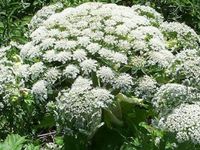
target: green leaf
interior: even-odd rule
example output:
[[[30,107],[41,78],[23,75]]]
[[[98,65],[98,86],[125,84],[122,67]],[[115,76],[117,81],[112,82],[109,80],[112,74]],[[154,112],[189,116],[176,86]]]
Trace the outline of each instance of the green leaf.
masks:
[[[131,96],[133,97],[128,97],[121,93],[119,93],[119,95],[118,93],[116,97],[119,102],[124,102],[137,105],[147,108],[145,107],[149,107],[143,103],[143,99],[141,99]]]
[[[48,113],[46,113],[42,119],[39,125],[35,126],[38,128],[49,128],[54,126],[55,125],[55,121],[53,115]]]
[[[162,133],[164,132],[155,128],[150,125],[146,124],[148,123],[142,122],[138,125],[144,128],[150,133],[151,133],[151,135],[158,137],[163,137],[164,134]]]
[[[59,136],[55,137],[55,143],[58,145],[63,145],[64,144],[63,137],[62,136]]]
[[[119,126],[123,126],[123,122],[116,117],[112,112],[112,111],[104,109],[103,113],[104,111],[104,120],[107,124],[108,125],[112,123]]]
[[[25,150],[40,150],[40,146],[36,146],[32,144],[29,144],[28,146],[27,144]]]
[[[2,147],[4,148],[1,150],[21,150],[23,146],[23,145],[26,141],[25,137],[23,137],[17,134],[10,134],[12,135],[8,135],[4,142]]]

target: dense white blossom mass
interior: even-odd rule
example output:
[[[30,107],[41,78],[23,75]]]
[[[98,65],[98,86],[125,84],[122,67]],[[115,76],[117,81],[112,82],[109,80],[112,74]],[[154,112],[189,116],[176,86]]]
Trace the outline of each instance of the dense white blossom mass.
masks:
[[[9,99],[15,99],[21,97],[19,89],[23,87],[28,89],[34,98],[35,102],[40,103],[45,105],[52,101],[55,105],[55,118],[61,128],[68,133],[76,134],[78,131],[87,134],[91,134],[102,121],[102,109],[108,109],[112,104],[116,102],[117,94],[122,93],[128,97],[131,95],[140,98],[154,106],[155,110],[158,114],[159,126],[171,132],[177,133],[177,138],[180,142],[190,140],[195,143],[200,143],[199,120],[199,116],[200,108],[198,103],[199,99],[200,80],[200,64],[199,47],[200,39],[193,29],[182,23],[170,22],[163,22],[163,17],[153,9],[147,6],[135,5],[131,7],[119,6],[115,4],[91,3],[86,3],[76,7],[63,9],[62,4],[58,3],[57,4],[45,7],[36,13],[30,23],[30,40],[22,46],[18,46],[19,53],[9,56],[12,46],[0,48],[0,101],[0,109],[2,109],[6,103],[9,105]]]
[[[172,132],[176,133],[176,137],[179,142],[191,141],[196,144],[199,144],[200,142],[200,108],[199,101],[198,103],[190,104],[182,104],[176,108],[167,116],[160,119],[159,126]]]

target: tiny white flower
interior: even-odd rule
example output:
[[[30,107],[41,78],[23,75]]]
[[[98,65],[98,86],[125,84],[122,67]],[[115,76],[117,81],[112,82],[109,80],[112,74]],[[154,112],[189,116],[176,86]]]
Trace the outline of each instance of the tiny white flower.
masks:
[[[128,59],[126,55],[125,55],[117,52],[113,54],[112,58],[113,62],[120,63],[127,64]]]
[[[77,66],[73,65],[69,65],[63,70],[63,74],[68,78],[70,78],[75,79],[80,72]]]
[[[98,52],[101,48],[102,47],[98,44],[96,43],[92,43],[90,44],[85,48],[90,52],[88,53],[94,54]]]
[[[118,89],[122,89],[123,91],[130,90],[133,84],[132,77],[128,74],[124,74],[126,73],[122,74],[118,77],[116,79],[114,84],[114,88]]]
[[[92,88],[91,85],[92,85],[92,81],[86,78],[84,78],[81,76],[79,76],[72,85],[71,90],[72,91],[80,93],[86,91],[84,90],[88,90]]]
[[[55,42],[55,39],[53,38],[46,38],[48,39],[44,39],[40,45],[40,46],[42,50],[46,50],[50,48],[51,46],[52,48]]]
[[[77,43],[78,41],[78,44],[82,45],[80,46],[85,46],[86,48],[87,44],[88,46],[90,42],[90,38],[86,36],[84,37],[80,37],[76,38],[78,39]]]
[[[102,68],[101,66],[97,72],[97,76],[102,80],[102,82],[108,83],[112,83],[115,75],[112,70],[108,67],[103,66]]]
[[[84,74],[88,74],[94,71],[95,72],[97,68],[97,61],[95,60],[89,59],[88,59],[84,60],[84,61],[80,63],[81,70],[82,70]]]
[[[55,60],[60,62],[65,63],[70,60],[71,60],[72,55],[71,52],[61,51],[63,52],[59,52],[57,55],[56,53]]]
[[[32,89],[32,93],[38,98],[40,99],[38,100],[46,100],[47,98],[47,90],[48,92],[47,87],[47,82],[43,80],[39,80],[41,81],[37,81],[33,86]]]
[[[87,54],[83,49],[79,49],[73,52],[73,59],[79,61],[77,62],[81,62],[87,59]]]
[[[44,64],[41,62],[40,62],[33,64],[30,68],[30,72],[33,79],[37,78],[37,76],[38,78],[40,74],[43,73],[43,72],[45,68]]]
[[[58,69],[54,68],[50,68],[50,70],[49,68],[45,74],[45,78],[47,82],[54,84],[56,80],[60,78],[60,73]]]
[[[25,79],[25,80],[29,80],[28,79],[31,73],[30,72],[30,66],[26,64],[24,65],[17,65],[15,69],[15,71],[16,75]]]
[[[119,25],[117,26],[115,32],[116,30],[116,34],[125,36],[130,30],[126,25]]]
[[[43,56],[43,58],[49,62],[52,62],[56,60],[56,52],[53,50],[50,50],[46,51],[46,52]]]

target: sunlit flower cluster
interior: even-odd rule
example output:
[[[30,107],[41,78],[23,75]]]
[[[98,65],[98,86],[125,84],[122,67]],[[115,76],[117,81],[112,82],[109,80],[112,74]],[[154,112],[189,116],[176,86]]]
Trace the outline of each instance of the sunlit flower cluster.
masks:
[[[108,90],[101,88],[92,88],[92,81],[88,79],[84,78],[81,77],[81,76],[76,79],[70,90],[61,91],[56,99],[57,99],[57,104],[56,106],[60,114],[62,114],[61,116],[57,116],[61,121],[64,128],[66,124],[65,132],[68,134],[72,134],[75,130],[75,132],[77,131],[86,134],[91,134],[95,129],[101,122],[101,108],[108,108],[109,105],[112,104],[114,96]]]
[[[200,94],[197,89],[190,87],[185,86],[181,84],[172,83],[168,83],[160,87],[156,93],[152,101],[157,110],[162,116],[163,114],[161,113],[166,113],[172,110],[182,103],[188,103],[194,101],[198,101],[200,97]]]
[[[29,25],[29,28],[32,30],[34,30],[41,25],[42,25],[43,22],[49,17],[54,14],[58,11],[63,8],[63,4],[61,3],[57,3],[54,5],[46,6],[42,8],[42,9],[38,11],[32,19]]]
[[[56,106],[59,117],[66,126],[65,130],[75,128],[76,130],[83,129],[88,132],[94,129],[96,125],[100,123],[101,109],[114,100],[114,95],[109,96],[109,92],[116,91],[124,93],[131,93],[138,97],[152,102],[155,107],[161,116],[165,114],[183,102],[190,102],[198,99],[198,91],[191,86],[195,84],[182,85],[184,81],[192,77],[198,79],[198,59],[187,59],[185,55],[193,55],[193,53],[189,54],[184,54],[183,48],[197,48],[197,43],[199,39],[195,32],[184,24],[163,22],[163,17],[152,8],[145,6],[136,5],[130,8],[113,4],[91,3],[86,3],[74,8],[68,8],[58,13],[55,11],[60,9],[62,5],[49,6],[38,12],[31,22],[32,26],[36,22],[35,30],[30,33],[30,42],[26,43],[21,50],[20,54],[24,61],[29,63],[20,66],[18,73],[22,72],[21,77],[27,80],[28,76],[31,81],[32,86],[31,90],[36,99],[40,101],[48,100],[49,95],[55,94],[56,100]],[[175,83],[164,84],[161,80],[167,80],[171,77],[174,78]],[[159,68],[160,75],[149,68]],[[133,67],[132,71],[125,69]],[[191,37],[186,41],[185,36]],[[180,74],[185,76],[182,80]],[[46,8],[48,13],[43,12]],[[175,74],[174,68],[177,74]]]
[[[147,75],[144,76],[138,79],[137,87],[135,89],[135,94],[139,97],[143,98],[145,100],[150,100],[153,96],[154,98],[154,95],[157,90],[157,83],[155,79]]]
[[[7,58],[7,54],[11,51],[11,46],[7,46],[9,47],[4,47],[0,48],[0,110],[3,109],[7,105],[9,106],[10,105],[10,101],[15,100],[15,98],[19,97],[20,94],[18,89],[20,86],[20,82],[17,82],[16,77],[13,66],[13,62]]]
[[[160,127],[168,130],[168,131],[176,133],[176,137],[178,141],[178,142],[182,143],[183,142],[190,141],[196,144],[199,144],[200,142],[200,106],[199,101],[198,103],[190,104],[182,104],[178,107],[173,110],[166,118],[161,118],[159,124]]]
[[[172,62],[169,66],[167,72],[174,78],[183,84],[187,85],[188,86],[193,86],[199,89],[200,87],[200,59],[198,50],[188,49],[187,50],[183,50],[183,51],[177,54]]]
[[[163,21],[163,16],[152,8],[147,6],[139,5],[133,5],[132,8],[141,15],[145,15],[147,18],[156,23],[159,23]]]
[[[54,109],[55,119],[59,127],[67,133],[72,134],[79,132],[90,135],[102,121],[102,109],[108,109],[118,99],[120,94],[127,98],[134,96],[147,102],[152,104],[158,114],[158,118],[162,123],[161,128],[177,133],[177,139],[185,141],[190,140],[197,144],[199,134],[198,129],[195,127],[196,132],[190,131],[185,134],[185,128],[191,130],[189,119],[193,123],[197,121],[198,113],[192,114],[195,110],[189,107],[194,105],[199,110],[197,104],[191,104],[199,100],[200,60],[198,45],[199,41],[198,35],[190,28],[184,24],[163,22],[163,17],[152,8],[145,6],[136,5],[132,7],[119,6],[115,4],[91,3],[86,3],[73,8],[67,8],[61,11],[63,5],[59,3],[54,5],[45,7],[34,16],[30,24],[29,41],[22,46],[19,46],[20,50],[19,55],[15,55],[11,59],[7,59],[7,53],[11,47],[4,47],[0,49],[0,97],[4,100],[6,96],[13,95],[13,92],[19,93],[21,86],[27,88],[33,97],[35,103],[45,106],[49,104],[55,105]],[[183,116],[182,120],[176,120],[172,122],[176,115]],[[15,84],[21,84],[13,89],[11,85]],[[183,129],[174,127],[180,123]],[[0,103],[0,108],[4,104]]]
[[[31,40],[22,47],[20,54],[22,61],[27,62],[18,67],[18,76],[31,84],[30,90],[37,101],[48,102],[49,97],[55,94],[56,99],[57,111],[61,112],[62,108],[70,113],[64,117],[70,116],[75,120],[83,117],[76,118],[76,113],[82,114],[80,108],[70,112],[70,107],[76,104],[82,107],[82,111],[88,112],[86,116],[89,116],[95,112],[100,116],[100,107],[92,107],[96,105],[106,106],[104,101],[111,103],[111,99],[109,99],[108,92],[116,91],[124,93],[122,94],[133,92],[134,85],[133,80],[134,76],[122,69],[126,65],[137,65],[138,61],[134,62],[133,57],[148,59],[150,56],[150,51],[168,51],[165,53],[170,53],[166,48],[164,38],[160,29],[155,26],[155,22],[162,22],[162,16],[150,7],[136,6],[131,8],[120,6],[113,4],[91,3],[86,3],[74,8],[68,8],[58,13],[55,12],[61,9],[61,5],[56,5],[45,7],[34,16],[30,24],[31,29],[30,36]],[[79,95],[87,95],[89,89],[100,101],[94,101],[93,98],[87,99]],[[171,59],[171,55],[167,56],[163,56],[165,60],[158,62],[163,67]],[[57,94],[61,95],[63,89],[69,89],[63,93],[71,99],[61,100]],[[152,79],[153,83],[149,83],[149,87],[143,87],[144,91],[149,88],[156,82]],[[157,64],[157,58],[150,60],[153,65]],[[68,100],[72,100],[70,104],[67,103]],[[145,61],[140,65],[145,66]],[[92,110],[86,111],[87,107]],[[84,124],[83,120],[78,122]],[[90,90],[95,87],[100,88]],[[86,82],[87,78],[90,82]],[[81,105],[89,105],[83,107]],[[70,120],[68,117],[64,119]],[[137,91],[142,90],[142,82],[141,89]]]
[[[183,23],[173,22],[163,22],[161,25],[161,29],[166,38],[166,42],[167,46],[171,51],[176,53],[179,52],[184,49],[198,49],[199,45],[200,38],[199,37],[193,29]]]

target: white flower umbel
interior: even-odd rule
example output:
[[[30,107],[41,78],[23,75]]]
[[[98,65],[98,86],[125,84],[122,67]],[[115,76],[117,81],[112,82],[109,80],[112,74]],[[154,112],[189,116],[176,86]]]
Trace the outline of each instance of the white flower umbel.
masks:
[[[195,32],[193,29],[183,23],[173,22],[165,22],[161,24],[161,29],[163,32],[167,40],[167,42],[166,42],[169,49],[170,49],[174,52],[177,52],[182,50],[185,49],[189,48],[194,49],[198,49],[199,45],[200,38]]]
[[[127,64],[127,62],[128,58],[123,54],[116,52],[117,53],[113,53],[112,58],[111,58],[114,63],[118,63]]]
[[[9,88],[9,85],[15,85],[17,81],[16,82],[15,77],[12,71],[12,68],[9,67],[4,65],[0,64],[0,86],[1,84],[0,89],[0,94],[6,93],[9,94],[11,93],[6,92],[8,90],[9,91],[9,89],[7,89],[7,85]],[[10,91],[11,92],[13,90]]]
[[[139,78],[137,87],[135,88],[135,92],[136,96],[140,97],[146,100],[148,100],[152,98],[157,89],[157,83],[155,79],[147,75],[144,76],[140,78]]]
[[[39,43],[47,38],[49,38],[48,34],[48,30],[43,26],[41,26],[38,28],[30,34],[30,37],[35,41],[32,43],[36,44],[40,44]]]
[[[73,52],[73,59],[79,61],[77,62],[81,62],[87,59],[87,53],[82,49],[80,49]]]
[[[101,79],[103,83],[113,83],[114,81],[114,79],[115,75],[113,71],[108,67],[103,66],[102,68],[101,66],[97,72],[97,76]]]
[[[141,26],[133,30],[132,30],[128,36],[129,38],[134,40],[132,46],[134,50],[135,51],[140,53],[141,54],[145,54],[147,52],[152,51],[156,51],[165,50],[165,42],[164,37],[162,33],[158,28],[151,26]]]
[[[119,89],[123,90],[121,91],[126,91],[130,90],[133,84],[132,77],[128,74],[122,73],[124,74],[119,75],[115,80],[114,84],[114,88]]]
[[[198,52],[199,54],[199,50],[197,49],[184,49],[186,50],[182,50],[181,52],[176,55],[175,54],[175,59],[172,61],[180,61],[181,63],[185,61],[185,60],[192,59],[196,59],[194,58],[199,56]]]
[[[77,66],[73,65],[69,65],[63,70],[63,74],[68,78],[75,79],[80,72],[79,68]]]
[[[93,70],[95,72],[97,68],[97,61],[95,60],[89,59],[88,59],[84,60],[84,61],[80,63],[81,71],[82,69],[83,73],[87,75],[88,74],[92,72]]]
[[[200,105],[199,103],[195,103],[193,104],[182,104],[178,107],[173,110],[170,114],[160,119],[159,124],[159,125],[161,128],[171,132],[175,133],[177,139],[180,143],[189,141],[194,143],[195,144],[200,144]]]
[[[47,82],[44,80],[40,80],[38,81],[33,85],[32,89],[32,93],[35,95],[36,99],[42,100],[46,100],[48,96],[47,91],[48,93],[47,86]]]
[[[198,101],[200,97],[200,94],[197,89],[191,87],[187,87],[181,84],[172,83],[168,83],[160,87],[160,88],[155,95],[153,99],[153,103],[156,108],[156,110],[162,114],[162,113],[166,113],[169,111],[170,111],[182,103],[196,101]]]
[[[188,49],[190,50],[185,50],[177,54],[176,56],[168,67],[167,73],[177,80],[180,80],[182,84],[184,84],[195,87],[199,89],[200,83],[200,58],[198,55],[198,51],[196,50],[192,50]],[[180,79],[180,74],[182,77],[182,79]]]
[[[84,78],[81,76],[79,76],[72,85],[71,90],[71,91],[80,93],[86,90],[88,90],[92,88],[92,81],[86,78]]]
[[[99,125],[101,121],[101,110],[95,107],[96,105],[93,99],[87,98],[86,92],[83,97],[82,96],[75,92],[69,91],[71,92],[64,92],[60,93],[56,99],[57,99],[57,104],[56,106],[59,113],[58,117],[62,122],[63,123],[59,122],[62,128],[64,127],[66,132],[66,134],[71,134],[75,135],[80,132],[90,135],[95,128],[95,127]]]
[[[86,47],[90,42],[90,38],[86,36],[84,37],[78,37],[77,36],[78,40],[77,42],[82,46]]]
[[[89,53],[94,54],[98,52],[101,48],[102,47],[98,44],[96,43],[92,43],[90,44],[85,48],[87,49]]]
[[[27,65],[23,65],[19,64],[17,66],[16,64],[14,68],[15,70],[15,74],[20,77],[26,79],[24,80],[28,80],[29,77],[31,73],[30,72],[30,66],[26,64]]]
[[[150,65],[157,65],[161,67],[165,67],[164,68],[168,67],[172,60],[173,60],[174,56],[170,51],[166,50],[163,50],[159,51],[154,51],[150,52],[148,58],[147,63]]]
[[[56,13],[56,11],[62,8],[63,6],[63,4],[61,3],[56,3],[56,4],[44,7],[36,13],[34,17],[32,19],[29,25],[29,29],[30,27],[32,31],[33,30],[40,26],[40,25],[52,15]]]
[[[71,52],[61,51],[63,52],[59,52],[58,55],[57,53],[55,58],[58,62],[62,62],[63,64],[70,60],[71,60],[72,56]]]
[[[46,61],[50,62],[56,61],[56,52],[53,50],[50,50],[46,51],[46,52],[43,56],[44,60],[48,60]]]
[[[47,50],[53,47],[56,40],[53,38],[46,38],[48,39],[45,39],[41,42],[40,46],[42,50]]]
[[[39,77],[41,73],[43,73],[45,68],[44,64],[41,62],[39,62],[34,64],[30,67],[30,71],[32,79],[35,79]]]
[[[98,52],[101,57],[108,60],[112,60],[113,58],[114,52],[111,50],[104,48],[103,48],[98,51],[100,52]]]
[[[35,45],[31,42],[28,43],[22,46],[20,53],[20,56],[25,59],[32,59],[41,55],[42,53],[41,54],[40,50],[38,46],[33,46]]]
[[[111,91],[109,91],[105,89],[100,88],[96,88],[91,90],[91,98],[93,98],[96,102],[97,107],[100,108],[98,107],[104,108],[110,105],[113,101],[114,97],[110,92]],[[90,96],[90,95],[88,96],[89,98]]]
[[[78,85],[82,86],[80,87],[81,89],[87,80],[79,77],[76,82],[80,82],[77,84],[72,86],[74,87],[69,91],[64,91],[60,93],[56,99],[57,99],[57,103],[56,108],[57,106],[58,111],[61,115],[57,116],[62,120],[63,125],[62,126],[66,128],[67,128],[68,133],[66,134],[75,134],[78,132],[82,132],[85,134],[90,135],[94,131],[95,127],[101,123],[101,108],[106,108],[112,103],[114,96],[110,94],[110,92],[105,89],[98,88],[96,89],[92,89],[88,88],[81,92],[77,90],[72,89],[75,87],[78,88]]]
[[[61,74],[59,70],[53,67],[53,68],[48,69],[46,73],[45,72],[45,77],[46,81],[52,84],[54,84],[56,80],[58,80],[59,79]]]

